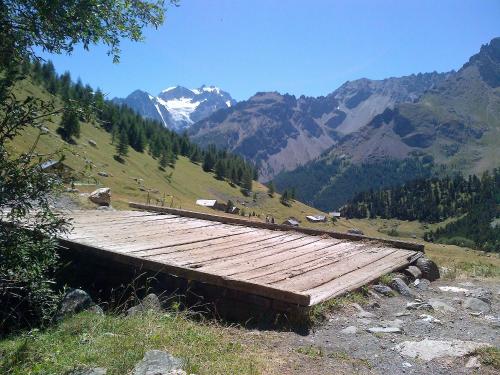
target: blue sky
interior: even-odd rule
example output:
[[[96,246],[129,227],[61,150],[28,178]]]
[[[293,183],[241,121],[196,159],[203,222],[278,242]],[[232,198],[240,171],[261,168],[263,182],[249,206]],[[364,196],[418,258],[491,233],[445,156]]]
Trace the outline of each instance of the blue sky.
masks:
[[[145,43],[123,42],[120,64],[114,64],[103,46],[93,47],[89,53],[78,47],[71,56],[43,56],[52,59],[59,73],[69,70],[74,78],[80,77],[83,82],[102,89],[110,97],[125,96],[137,88],[156,94],[164,88],[178,84],[191,88],[207,84],[216,85],[229,92],[236,100],[244,100],[259,91],[276,91],[298,95],[318,96],[327,94],[346,81],[364,77],[377,79],[414,73],[457,69],[485,43],[500,34],[500,0],[421,0],[417,1],[395,0],[310,0],[181,0],[179,8],[168,8],[165,24],[158,30],[147,30]]]

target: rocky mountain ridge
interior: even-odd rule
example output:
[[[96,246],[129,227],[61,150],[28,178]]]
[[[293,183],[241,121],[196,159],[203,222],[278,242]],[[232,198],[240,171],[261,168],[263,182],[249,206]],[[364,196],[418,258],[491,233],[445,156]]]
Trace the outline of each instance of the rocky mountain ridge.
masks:
[[[178,131],[182,131],[190,127],[192,124],[205,118],[214,112],[222,108],[229,108],[237,102],[228,93],[215,86],[206,86],[204,85],[196,89],[190,89],[180,86],[170,87],[162,91],[156,96],[154,96],[142,90],[136,90],[125,98],[116,98],[112,100],[116,103],[126,105],[144,117],[160,121],[168,128]]]
[[[398,185],[407,181],[422,177],[430,177],[434,173],[460,172],[465,175],[481,173],[499,166],[500,160],[500,67],[500,38],[495,38],[489,44],[482,46],[480,52],[472,57],[456,72],[449,74],[447,78],[427,91],[416,102],[404,102],[386,109],[357,131],[346,135],[336,144],[318,158],[293,171],[280,174],[274,179],[278,189],[287,188],[296,181],[302,181],[297,192],[298,198],[318,208],[329,209],[340,206],[358,192]]]
[[[191,127],[190,134],[195,142],[205,145],[213,143],[221,147],[225,147],[250,159],[260,166],[260,180],[267,181],[282,171],[291,170],[318,157],[326,150],[333,146],[347,134],[357,131],[364,125],[387,108],[391,108],[400,103],[415,101],[428,90],[432,89],[447,78],[449,74],[433,72],[377,81],[366,79],[362,79],[346,83],[329,95],[315,98],[302,96],[298,98],[292,95],[269,92],[258,93],[252,97],[232,107],[221,110],[202,120]]]

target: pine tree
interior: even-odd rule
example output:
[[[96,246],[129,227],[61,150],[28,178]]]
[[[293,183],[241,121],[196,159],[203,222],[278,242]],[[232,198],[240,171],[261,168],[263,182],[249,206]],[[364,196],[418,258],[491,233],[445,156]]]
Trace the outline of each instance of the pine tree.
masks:
[[[72,136],[79,138],[80,134],[80,125],[77,114],[74,110],[70,108],[66,108],[63,113],[60,125],[57,131],[66,142],[72,142]]]
[[[238,173],[236,167],[232,166],[230,170],[230,173],[229,177],[233,185],[238,185],[239,182],[238,177]]]
[[[176,158],[175,154],[173,153],[171,149],[169,149],[167,153],[167,161],[168,165],[172,168],[175,168]]]
[[[215,157],[213,153],[209,150],[206,152],[205,153],[203,159],[202,169],[206,172],[210,172],[214,168],[215,162]]]
[[[123,157],[125,157],[128,153],[128,146],[129,148],[127,133],[122,129],[119,136],[119,140],[117,145],[116,148],[116,152],[115,159],[121,162],[125,161],[124,160]]]
[[[275,191],[275,187],[273,182],[271,181],[268,186],[268,194],[270,197],[274,197]]]
[[[225,178],[226,174],[226,169],[224,161],[219,159],[215,164],[215,168],[214,166],[215,171],[215,175],[217,179],[222,180]]]
[[[159,161],[159,165],[161,170],[165,170],[168,164],[168,159],[167,152],[163,151],[161,157]]]
[[[194,146],[191,153],[190,153],[189,157],[190,161],[194,163],[198,163],[201,159],[201,153],[198,147],[196,146]]]
[[[289,206],[289,194],[288,190],[285,190],[281,196],[280,199],[280,203],[286,206]]]
[[[242,184],[242,191],[243,191],[245,195],[249,195],[252,190],[252,175],[251,171],[247,170],[243,173],[241,184]]]

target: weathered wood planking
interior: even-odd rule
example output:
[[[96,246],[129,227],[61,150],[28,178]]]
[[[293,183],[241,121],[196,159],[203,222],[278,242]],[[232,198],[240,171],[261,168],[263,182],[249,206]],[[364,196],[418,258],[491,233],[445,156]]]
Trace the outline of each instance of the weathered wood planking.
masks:
[[[73,219],[73,230],[60,239],[62,246],[72,249],[98,255],[110,260],[171,274],[181,277],[297,305],[310,306],[359,287],[379,277],[383,274],[403,267],[421,254],[413,244],[406,244],[405,248],[398,247],[399,241],[381,241],[355,236],[354,242],[351,236],[333,235],[329,232],[291,230],[287,227],[251,222],[258,225],[248,225],[247,221],[233,220],[215,220],[216,216],[189,212],[184,216],[184,211],[175,209],[176,213],[167,211],[163,214],[138,211],[117,211],[111,212],[89,211],[76,211],[68,213]]]

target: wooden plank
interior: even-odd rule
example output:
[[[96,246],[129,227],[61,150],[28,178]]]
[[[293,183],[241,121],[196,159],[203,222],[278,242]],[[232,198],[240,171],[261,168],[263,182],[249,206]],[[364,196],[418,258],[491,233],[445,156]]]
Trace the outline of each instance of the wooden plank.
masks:
[[[327,249],[328,253],[327,255],[306,261],[305,259],[303,263],[297,266],[292,266],[291,269],[280,272],[270,272],[262,276],[255,278],[251,278],[252,281],[271,284],[304,274],[309,273],[314,273],[320,271],[326,267],[335,267],[335,264],[350,257],[355,256],[363,252],[369,251],[373,248],[365,245],[361,246],[358,244],[353,245],[352,243],[347,242],[343,242],[332,248]]]
[[[116,245],[112,244],[107,246],[110,250],[115,250],[125,246],[124,251],[131,252],[163,248],[175,245],[182,245],[196,243],[219,238],[227,238],[251,232],[249,229],[240,229],[242,230],[231,232],[225,232],[222,234],[216,234],[212,233],[203,235],[188,233],[182,236],[170,239],[166,239],[161,241],[130,243]]]
[[[409,252],[402,250],[396,250],[395,252],[386,257],[380,259],[361,269],[356,269],[329,282],[316,287],[305,292],[311,296],[311,300],[310,305],[314,305],[325,301],[334,297],[356,289],[379,278],[382,275],[401,268],[408,264],[408,258],[412,256]]]
[[[89,230],[97,228],[110,227],[110,228],[121,225],[131,225],[143,223],[151,223],[168,221],[175,222],[187,222],[193,219],[186,218],[182,218],[178,216],[169,215],[171,216],[163,215],[153,215],[155,216],[137,217],[124,217],[116,218],[113,220],[110,218],[100,218],[97,220],[95,220],[84,222],[79,219],[74,220],[72,224],[78,228]]]
[[[82,225],[86,225],[96,223],[96,222],[102,225],[104,221],[110,222],[127,220],[128,219],[138,219],[151,217],[155,217],[160,216],[156,213],[148,213],[148,215],[142,215],[134,214],[138,211],[130,211],[129,213],[116,215],[109,214],[103,215],[98,215],[91,213],[85,214],[77,214],[75,215],[69,214],[65,217],[67,217],[74,222],[76,221]],[[164,217],[178,217],[180,216],[174,215],[165,214]]]
[[[311,241],[312,238],[304,237],[278,245],[272,246],[268,248],[252,252],[243,257],[221,257],[218,262],[214,262],[202,267],[201,269],[207,272],[212,272],[216,273],[220,272],[224,272],[225,274],[243,272],[243,271],[265,265],[272,264],[291,257],[298,253],[308,252],[308,246],[319,240]]]
[[[325,245],[321,243],[314,244],[314,248],[308,252],[301,254],[294,255],[292,258],[269,264],[247,271],[240,272],[236,274],[230,274],[232,276],[261,283],[271,283],[304,273],[309,272],[311,267],[321,266],[326,262],[330,262],[334,259],[340,259],[356,250],[360,252],[362,248],[352,247],[346,249],[346,243],[340,241],[335,244]],[[348,249],[352,250],[349,253]]]
[[[187,267],[202,263],[207,264],[216,261],[222,257],[234,255],[245,256],[245,253],[272,246],[282,241],[285,236],[283,235],[275,235],[259,236],[259,240],[255,240],[254,236],[251,234],[247,236],[238,236],[237,238],[226,240],[224,244],[219,244],[215,246],[209,246],[195,249],[191,251],[185,251],[181,253],[169,254],[164,257],[155,257],[150,259],[170,259],[176,261]]]
[[[316,236],[311,236],[308,229],[304,231],[268,224],[242,221],[208,219],[199,213],[180,215],[170,212],[166,215],[159,215],[155,213],[137,214],[137,211],[97,213],[99,214],[76,213],[74,222],[75,228],[70,240],[62,238],[61,243],[74,249],[115,261],[194,280],[304,306],[314,304],[360,286],[384,273],[401,267],[409,263],[409,256],[422,255],[413,251],[401,250],[362,238],[355,241],[343,241],[327,232],[314,230]]]
[[[105,249],[95,246],[89,246],[61,239],[59,244],[63,247],[70,248],[75,251],[81,252],[89,256],[98,256],[104,259],[130,265],[155,272],[162,272],[178,276],[190,280],[205,282],[218,286],[263,296],[281,301],[304,306],[308,306],[310,302],[310,296],[305,294],[268,286],[221,276],[209,274],[196,270],[158,262],[123,254]]]
[[[224,238],[211,240],[194,244],[180,245],[175,245],[164,248],[134,252],[134,255],[153,259],[158,256],[165,255],[169,257],[167,258],[178,256],[182,257],[185,252],[189,257],[189,252],[200,253],[210,252],[210,254],[220,247],[221,250],[234,247],[233,240],[229,241]],[[260,241],[255,241],[251,236],[249,240],[246,236],[246,241],[252,241],[253,243],[257,243]],[[278,232],[275,236],[284,236],[284,234]],[[267,237],[263,238],[267,240]]]
[[[77,230],[73,230],[68,236],[69,238],[80,239],[86,238],[118,236],[124,236],[136,238],[140,238],[142,235],[134,236],[136,232],[140,232],[146,239],[154,237],[155,233],[164,236],[168,236],[169,232],[182,231],[191,231],[197,228],[209,227],[216,228],[223,231],[232,231],[236,228],[243,228],[241,227],[228,227],[223,224],[219,223],[204,221],[206,222],[196,221],[198,222],[177,223],[161,222],[153,223],[148,222],[136,224],[117,225],[108,228],[108,227],[95,228],[89,231],[85,229]]]
[[[151,216],[158,215],[158,213],[150,212],[141,210],[115,211],[86,210],[64,210],[60,212],[68,217],[82,218],[86,218],[93,217],[91,218],[100,217],[120,217],[133,216],[137,217],[146,216]]]
[[[102,236],[87,238],[84,240],[77,240],[77,242],[85,243],[90,245],[95,244],[100,244],[112,250],[115,249],[119,249],[124,252],[133,252],[139,250],[144,250],[154,248],[164,247],[172,245],[193,242],[194,240],[199,241],[215,238],[221,238],[238,234],[247,233],[248,229],[244,229],[228,231],[211,231],[201,232],[201,230],[192,229],[184,231],[179,234],[172,236],[170,236],[166,233],[157,238],[138,239],[132,238],[117,240],[112,239]]]
[[[349,256],[325,265],[320,268],[316,268],[314,272],[309,272],[280,281],[271,284],[274,285],[296,291],[302,291],[311,289],[319,285],[321,285],[355,269],[363,267],[396,251],[398,249],[390,248],[381,248],[374,250],[367,248],[366,250],[359,253],[354,256]]]
[[[345,233],[308,228],[300,227],[292,227],[284,225],[252,221],[243,219],[236,217],[223,216],[198,212],[172,208],[141,204],[130,202],[129,206],[133,208],[156,212],[166,213],[188,217],[234,224],[245,225],[245,226],[275,230],[294,231],[317,236],[326,235],[334,238],[343,239],[354,241],[361,241],[368,240],[375,241],[398,248],[424,252],[424,245],[416,243],[370,237]]]
[[[210,271],[215,271],[220,268],[224,268],[234,266],[248,260],[265,256],[269,256],[275,253],[285,251],[290,248],[294,248],[299,246],[303,246],[311,241],[310,238],[286,236],[279,238],[276,242],[255,248],[245,249],[243,252],[236,246],[223,252],[217,251],[214,256],[208,257],[207,259],[203,259],[203,267],[212,270]]]
[[[102,230],[84,231],[73,232],[67,237],[70,239],[77,240],[77,241],[95,237],[97,235],[101,235],[105,238],[110,239],[124,240],[132,238],[138,240],[142,238],[149,240],[154,238],[174,235],[176,233],[196,229],[211,227],[218,227],[224,224],[219,223],[209,222],[206,223],[201,222],[195,223],[197,224],[190,223],[174,225],[166,224],[168,223],[160,224],[148,225],[147,230],[138,226],[113,228],[106,228],[106,233],[102,234]]]

